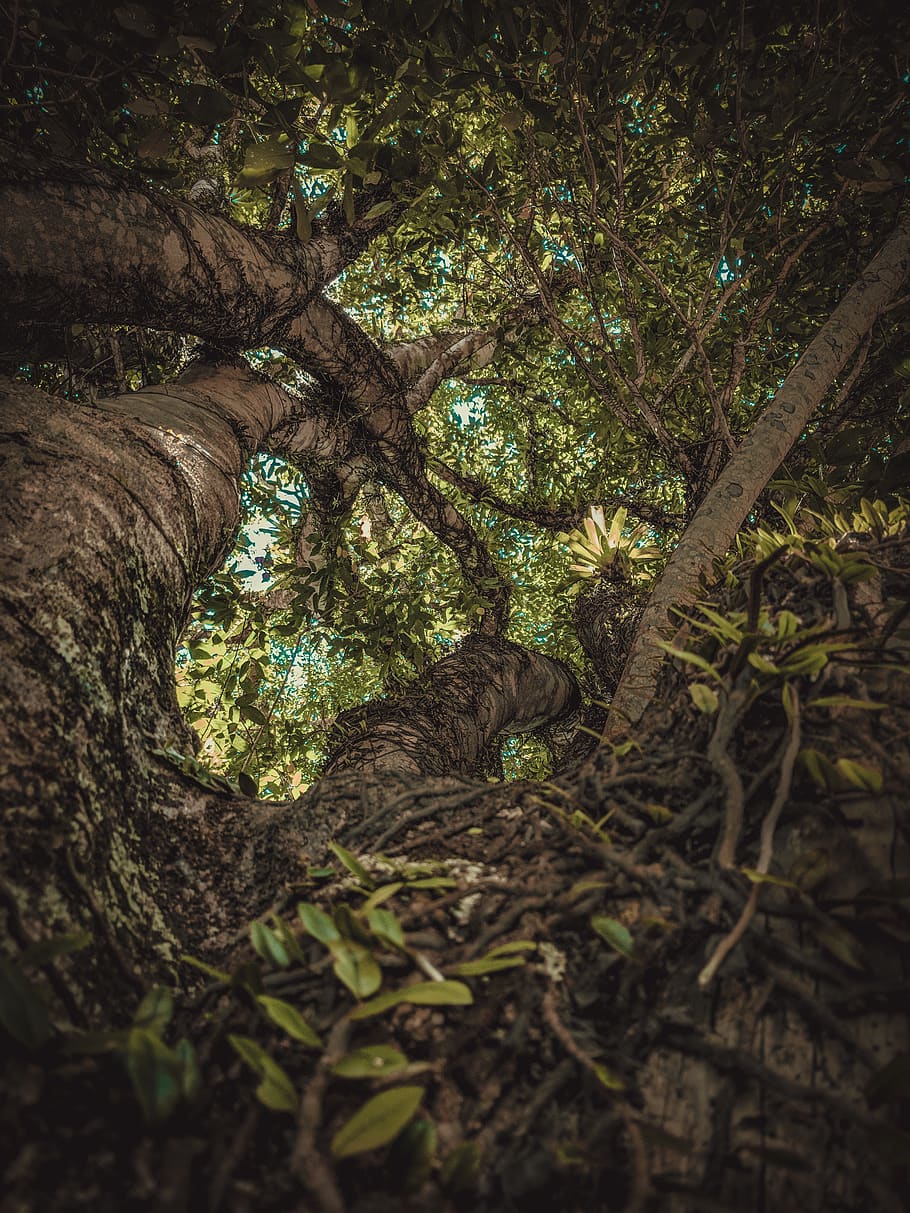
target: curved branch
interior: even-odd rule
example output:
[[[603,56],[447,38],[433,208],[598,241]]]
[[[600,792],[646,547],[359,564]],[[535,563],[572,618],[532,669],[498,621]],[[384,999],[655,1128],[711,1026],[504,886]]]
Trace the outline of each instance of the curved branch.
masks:
[[[457,652],[437,662],[411,687],[394,700],[369,702],[341,715],[336,726],[344,738],[327,765],[327,775],[348,769],[432,775],[474,773],[490,743],[501,733],[525,733],[569,714],[579,706],[580,697],[573,673],[561,662],[501,639],[473,636],[466,639]]]

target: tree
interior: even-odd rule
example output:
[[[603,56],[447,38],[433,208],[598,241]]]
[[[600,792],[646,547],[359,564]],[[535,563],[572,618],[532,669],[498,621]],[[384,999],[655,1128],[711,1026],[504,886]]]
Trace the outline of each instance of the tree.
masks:
[[[7,939],[0,968],[11,1208],[343,1208],[717,1208],[900,1209],[906,1188],[908,651],[907,373],[906,20],[833,6],[730,9],[536,4],[262,3],[156,6],[13,7],[4,78],[4,334],[3,901]]]

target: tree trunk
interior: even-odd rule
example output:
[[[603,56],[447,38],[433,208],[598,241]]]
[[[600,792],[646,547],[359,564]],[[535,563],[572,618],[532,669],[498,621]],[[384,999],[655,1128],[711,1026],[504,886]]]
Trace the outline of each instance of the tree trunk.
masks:
[[[176,706],[173,671],[175,648],[196,585],[222,561],[238,524],[240,475],[250,454],[269,432],[293,420],[299,450],[302,429],[293,398],[246,368],[196,364],[168,388],[150,388],[89,407],[66,406],[21,384],[6,383],[3,396],[4,476],[8,503],[2,536],[3,698],[0,743],[5,758],[3,866],[6,897],[15,905],[22,939],[96,922],[125,977],[171,971],[182,948],[200,947],[210,956],[224,952],[242,925],[274,899],[277,887],[300,871],[302,851],[317,862],[328,839],[344,826],[329,806],[323,814],[254,803],[216,785],[194,756],[193,739]],[[442,664],[412,698],[434,701],[434,732],[419,740],[361,739],[335,767],[352,766],[368,748],[384,747],[376,769],[440,770],[436,728],[464,754],[467,767],[503,729],[529,727],[569,708],[575,684],[560,664],[492,640]],[[483,681],[483,693],[463,704],[459,668],[467,660],[469,681]],[[452,751],[441,764],[446,771],[459,769]],[[409,754],[404,763],[390,756],[396,746]],[[311,422],[312,442],[322,443],[321,429]],[[98,976],[85,976],[87,998]]]
[[[239,479],[249,454],[289,427],[296,403],[242,367],[196,367],[168,388],[150,388],[92,408],[53,400],[20,384],[6,385],[3,409],[5,510],[0,587],[4,602],[2,903],[9,937],[0,969],[0,1021],[14,1024],[30,943],[88,926],[96,943],[48,969],[52,1019],[46,1031],[12,1033],[0,1117],[10,1210],[209,1210],[380,1213],[398,1209],[695,1211],[705,1209],[898,1212],[906,1193],[907,912],[908,703],[887,686],[887,714],[812,705],[787,719],[778,693],[764,696],[722,743],[681,687],[671,687],[661,717],[623,754],[602,749],[579,771],[543,784],[470,781],[494,733],[568,711],[575,691],[562,665],[487,638],[473,640],[395,702],[365,712],[364,729],[344,739],[326,778],[291,805],[260,805],[219,784],[196,761],[173,692],[173,651],[194,588],[221,559],[237,524]],[[361,403],[389,477],[423,501],[422,463],[412,461],[393,367],[361,387]],[[393,1145],[345,1157],[335,1136],[367,1098],[391,1082],[419,1088],[420,1113]],[[866,610],[855,587],[848,603],[879,666],[894,660],[895,599],[906,598],[907,544],[890,543],[880,611]],[[352,384],[363,365],[336,310],[319,303],[298,322],[320,372]],[[719,871],[713,857],[730,811],[729,765],[743,772],[736,865],[761,867],[767,824],[784,806],[773,842],[778,884],[754,884],[734,866]],[[824,744],[834,758],[878,763],[882,782],[815,784],[794,761],[797,718],[806,744]],[[175,1024],[129,1028],[139,995],[153,979],[180,989]],[[353,1082],[336,1065],[348,1048],[396,1048],[408,1067]],[[775,601],[810,610],[831,588],[780,561]],[[259,1067],[261,1108],[229,1038],[258,1041],[293,1089]],[[282,1030],[267,998],[286,1000],[321,1036],[319,1049]],[[183,951],[228,967],[231,979],[194,987]],[[175,1067],[181,1034],[195,1043],[203,1078],[198,1093]],[[375,969],[395,1005],[368,1006]],[[840,672],[850,698],[866,698],[850,668]],[[805,678],[796,692],[809,702],[821,688]],[[723,953],[720,971],[707,982],[706,965]],[[438,528],[446,530],[445,505],[434,498]],[[309,929],[288,910],[299,898]],[[253,953],[244,925],[256,917]]]

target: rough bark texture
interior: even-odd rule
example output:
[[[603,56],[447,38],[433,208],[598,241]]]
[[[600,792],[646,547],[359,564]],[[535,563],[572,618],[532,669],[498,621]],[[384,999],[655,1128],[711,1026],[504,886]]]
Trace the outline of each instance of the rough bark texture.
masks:
[[[216,951],[300,869],[307,856],[315,862],[339,822],[312,814],[304,825],[300,809],[256,805],[214,792],[194,764],[192,737],[176,708],[173,673],[174,648],[196,584],[222,560],[237,525],[239,478],[248,456],[270,430],[294,423],[300,443],[299,402],[246,368],[197,364],[169,387],[150,388],[88,408],[62,404],[19,383],[4,384],[3,413],[5,507],[2,533],[3,697],[0,743],[4,757],[4,882],[26,936],[100,919],[113,950],[154,972],[192,941]],[[492,671],[479,723],[468,720],[480,703],[436,699],[435,725],[471,751],[470,728],[475,727],[484,747],[498,730],[563,711],[571,694],[571,677],[556,664],[502,644],[501,669]],[[472,661],[475,684],[486,658],[481,648]],[[441,677],[452,697],[459,689],[445,670]],[[307,423],[318,447],[323,430]]]
[[[775,689],[721,735],[678,686],[624,755],[600,749],[584,767],[544,784],[499,784],[454,777],[452,765],[473,771],[492,733],[568,710],[574,693],[563,667],[489,639],[474,640],[396,702],[366,713],[365,729],[345,739],[330,775],[292,805],[265,806],[207,785],[173,701],[173,648],[193,589],[222,556],[236,524],[239,474],[273,427],[292,433],[298,404],[240,367],[195,368],[182,380],[91,409],[52,399],[19,384],[8,385],[3,405],[2,676],[4,980],[25,946],[52,933],[88,925],[96,946],[51,965],[53,1031],[37,1049],[9,1042],[0,1120],[10,1211],[228,1209],[237,1213],[558,1210],[692,1213],[709,1208],[845,1213],[906,1208],[907,915],[901,900],[908,872],[906,640],[898,635],[910,566],[906,536],[890,541],[876,602],[852,588],[845,606],[863,651],[825,675],[834,690],[888,700],[886,714],[812,706],[822,680],[800,679],[802,743],[879,766],[883,787],[819,786],[791,761],[796,733]],[[316,299],[285,330],[323,389],[333,388],[389,480],[452,539],[446,501],[428,496],[420,451],[413,445],[400,374],[334,306]],[[145,1123],[132,1092],[138,1057],[124,1031],[94,1042],[79,1029],[125,1028],[148,981],[186,979],[176,960],[187,949],[231,968],[233,981],[186,989],[167,1041],[194,1040],[203,1084],[165,1123]],[[421,1086],[423,1141],[432,1126],[439,1144],[419,1175],[412,1141],[333,1162],[333,1135],[388,1080]],[[373,1018],[354,1018],[349,966],[365,968],[364,949],[380,964],[386,991],[442,976],[470,984],[473,1001],[449,1007],[402,1002]],[[772,603],[822,626],[836,613],[830,579],[782,559],[765,589]],[[284,1067],[296,1093],[286,1112],[265,1111],[227,1041],[230,1033],[257,1038]],[[351,1083],[332,1069],[346,1048],[379,1044],[398,1047],[418,1068]],[[244,923],[272,908],[294,938],[288,965],[263,963],[245,946]],[[264,1015],[261,992],[290,1001],[320,1033],[325,1047],[305,1048]],[[334,912],[348,970],[289,912],[298,897]],[[767,823],[782,809],[774,841],[775,872],[791,883],[754,889],[737,867],[760,865]],[[750,925],[709,983],[704,970],[751,905]],[[382,885],[371,907],[397,916],[403,947],[364,910],[367,882]],[[736,798],[740,820],[726,871],[713,862]],[[36,265],[45,316],[54,308],[53,281]],[[366,873],[326,850],[333,838],[355,852]],[[64,296],[75,311],[78,252]],[[463,531],[465,563],[484,562]],[[24,306],[27,279],[7,278]],[[877,289],[905,263],[894,255]]]
[[[338,752],[329,759],[327,774],[353,768],[361,771],[435,775],[474,775],[493,740],[502,734],[526,732],[557,721],[579,707],[580,699],[574,677],[566,665],[503,640],[478,637],[467,639],[456,654],[438,661],[411,690],[395,700],[367,703],[342,715],[335,728],[342,740]]]
[[[910,209],[904,209],[896,229],[817,334],[704,498],[650,596],[622,678],[612,702],[605,737],[615,737],[639,721],[653,698],[657,675],[665,654],[657,642],[667,637],[671,609],[688,607],[697,596],[700,577],[710,573],[714,561],[724,556],[760,494],[802,432],[824,396],[882,310],[898,292],[910,271]]]

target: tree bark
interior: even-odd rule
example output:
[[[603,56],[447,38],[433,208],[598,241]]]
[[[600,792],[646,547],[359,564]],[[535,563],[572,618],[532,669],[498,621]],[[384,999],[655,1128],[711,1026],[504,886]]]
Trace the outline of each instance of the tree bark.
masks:
[[[137,972],[173,974],[179,952],[195,946],[211,957],[230,949],[240,927],[272,901],[305,864],[322,859],[327,841],[345,825],[329,802],[318,810],[259,804],[213,785],[194,757],[193,741],[176,705],[173,672],[175,646],[197,584],[222,561],[238,525],[240,477],[250,455],[276,427],[294,425],[298,443],[305,426],[317,447],[326,440],[318,420],[300,418],[301,403],[245,366],[192,365],[173,385],[145,389],[89,407],[62,404],[22,384],[7,382],[2,395],[3,476],[7,499],[0,539],[4,704],[16,706],[0,716],[0,750],[4,755],[2,869],[5,895],[15,905],[23,939],[80,927],[99,928],[105,944],[83,987],[90,992],[106,960],[129,986]],[[481,701],[485,717],[476,727],[485,745],[497,730],[563,711],[572,681],[560,665],[503,644]],[[436,702],[435,725],[446,738],[470,732],[469,716],[481,699],[466,706],[455,697],[465,687],[442,672],[451,699]],[[474,677],[484,663],[482,647],[475,658]]]
[[[470,636],[456,653],[439,661],[402,695],[394,700],[369,702],[340,716],[335,732],[343,739],[327,765],[326,774],[350,769],[378,773],[469,776],[475,774],[492,741],[501,734],[526,732],[558,720],[578,708],[581,699],[572,672],[562,663],[500,639]]]

